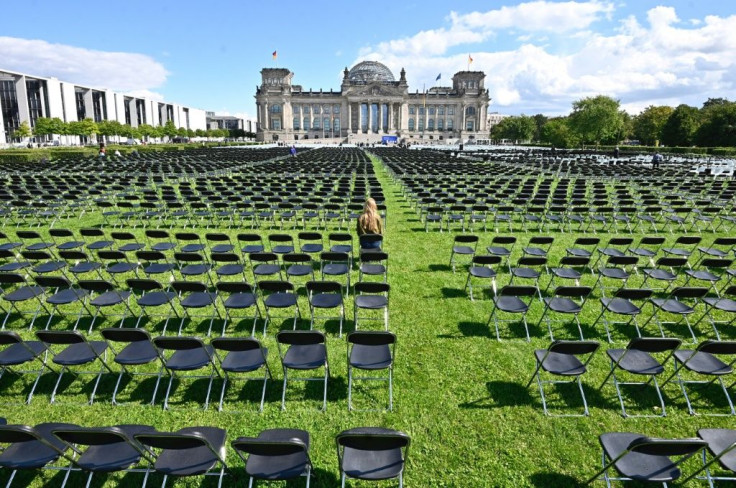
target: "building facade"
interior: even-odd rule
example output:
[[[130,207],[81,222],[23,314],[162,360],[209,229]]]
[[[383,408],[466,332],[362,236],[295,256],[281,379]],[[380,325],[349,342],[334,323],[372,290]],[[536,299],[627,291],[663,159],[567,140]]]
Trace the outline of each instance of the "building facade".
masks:
[[[331,138],[346,142],[378,142],[384,136],[394,136],[398,139],[471,139],[488,136],[487,113],[490,100],[488,91],[484,86],[485,73],[478,71],[461,71],[452,76],[452,87],[432,87],[425,92],[410,93],[405,71],[401,70],[398,82],[388,67],[376,61],[365,61],[343,71],[343,80],[339,91],[306,91],[301,86],[292,84],[293,73],[284,68],[265,68],[261,71],[262,83],[256,90],[257,122],[257,141],[293,141]]]
[[[135,127],[144,124],[155,126],[165,125],[170,119],[177,128],[183,127],[194,130],[207,128],[205,111],[172,103],[141,97],[137,97],[114,91],[78,85],[53,78],[39,77],[0,69],[0,145],[10,142],[13,133],[25,120],[32,129],[38,118],[58,118],[65,122],[79,121],[88,118],[98,122],[105,120],[115,121]]]

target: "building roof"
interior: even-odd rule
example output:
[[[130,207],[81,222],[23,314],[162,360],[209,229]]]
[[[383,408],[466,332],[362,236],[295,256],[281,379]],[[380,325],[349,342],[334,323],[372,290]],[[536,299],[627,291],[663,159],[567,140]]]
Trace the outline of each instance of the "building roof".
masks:
[[[394,82],[395,80],[394,76],[390,69],[382,63],[375,61],[364,61],[357,64],[351,68],[348,74],[349,81],[354,82],[363,83],[375,81],[384,82]]]

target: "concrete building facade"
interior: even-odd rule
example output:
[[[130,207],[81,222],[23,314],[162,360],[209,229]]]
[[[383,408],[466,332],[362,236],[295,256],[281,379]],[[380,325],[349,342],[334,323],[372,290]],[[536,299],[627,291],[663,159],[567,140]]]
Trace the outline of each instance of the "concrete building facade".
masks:
[[[177,104],[142,97],[138,97],[106,89],[95,88],[62,81],[55,78],[46,78],[0,69],[0,144],[8,143],[14,131],[25,121],[33,128],[38,118],[58,118],[65,122],[79,121],[88,118],[98,122],[105,120],[115,121],[135,127],[144,124],[155,126],[165,125],[170,119],[177,128],[182,127],[194,130],[207,128],[205,111]]]
[[[488,136],[487,115],[490,97],[484,86],[485,73],[478,71],[459,71],[452,78],[452,86],[431,88],[425,92],[410,93],[405,71],[401,70],[398,82],[388,67],[376,61],[365,61],[343,71],[343,80],[339,91],[306,91],[299,85],[292,84],[294,73],[284,68],[265,68],[261,70],[262,82],[256,91],[257,123],[257,141],[287,141],[329,139],[347,142],[378,142],[385,136],[394,136],[398,139],[471,139]]]

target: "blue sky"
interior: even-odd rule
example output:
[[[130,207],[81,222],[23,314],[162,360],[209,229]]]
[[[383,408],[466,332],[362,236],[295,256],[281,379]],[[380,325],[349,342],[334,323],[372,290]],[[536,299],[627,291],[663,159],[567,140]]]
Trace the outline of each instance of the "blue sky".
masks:
[[[468,54],[474,59],[470,69],[485,71],[492,101],[491,110],[509,114],[567,114],[574,99],[600,94],[614,96],[632,115],[649,105],[701,105],[708,97],[736,98],[736,4],[733,0],[683,1],[543,1],[391,1],[250,2],[221,0],[215,2],[127,0],[118,7],[99,1],[28,0],[3,4],[3,27],[0,31],[0,69],[8,69],[134,93],[147,93],[174,102],[221,113],[253,117],[254,95],[262,67],[286,67],[295,73],[294,82],[308,89],[338,89],[343,69],[363,60],[381,60],[397,74],[404,66],[411,90],[432,86],[440,72],[442,85],[449,84],[453,73],[467,68]],[[273,50],[279,51],[276,63],[271,59]]]

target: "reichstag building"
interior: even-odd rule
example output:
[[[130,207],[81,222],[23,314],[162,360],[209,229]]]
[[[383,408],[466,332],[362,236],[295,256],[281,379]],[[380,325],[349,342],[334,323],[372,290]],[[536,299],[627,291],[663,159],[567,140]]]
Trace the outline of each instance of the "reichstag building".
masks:
[[[461,71],[452,76],[452,87],[433,87],[424,92],[417,90],[411,94],[403,68],[397,81],[390,69],[380,62],[362,61],[349,70],[345,68],[340,91],[305,90],[299,85],[291,84],[294,73],[284,68],[262,68],[262,83],[256,90],[257,118],[258,122],[257,139],[261,141],[296,141],[329,139],[333,142],[380,142],[384,139],[393,140],[432,139],[437,140],[482,138],[488,135],[486,116],[490,99],[484,84],[485,73],[481,71]]]

